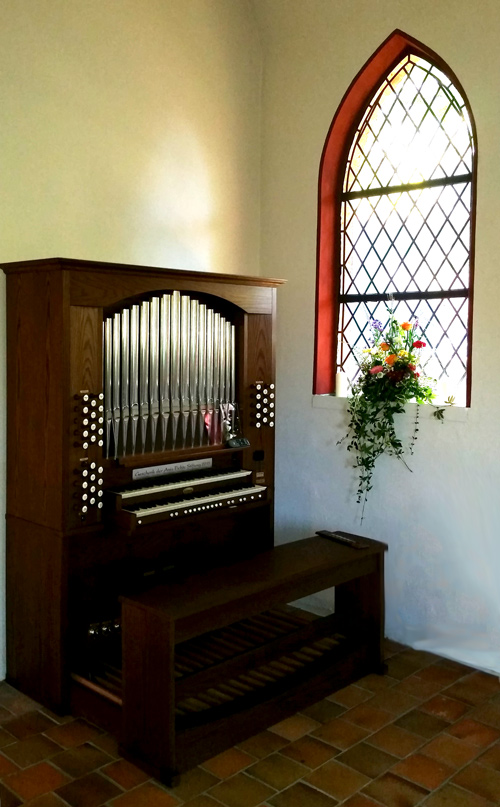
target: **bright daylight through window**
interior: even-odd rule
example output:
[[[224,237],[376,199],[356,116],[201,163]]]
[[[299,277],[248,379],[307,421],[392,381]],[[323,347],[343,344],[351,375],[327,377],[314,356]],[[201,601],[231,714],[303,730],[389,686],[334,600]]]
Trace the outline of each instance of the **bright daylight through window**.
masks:
[[[352,143],[347,161],[341,197],[340,267],[339,309],[336,365],[352,381],[357,374],[356,354],[369,344],[371,319],[388,322],[387,304],[391,306],[400,321],[417,319],[428,347],[424,373],[437,380],[438,397],[454,395],[457,405],[466,406],[467,392],[472,190],[474,147],[472,124],[464,100],[446,75],[425,59],[409,54],[391,71],[366,109]],[[392,295],[394,301],[387,303],[387,295]]]

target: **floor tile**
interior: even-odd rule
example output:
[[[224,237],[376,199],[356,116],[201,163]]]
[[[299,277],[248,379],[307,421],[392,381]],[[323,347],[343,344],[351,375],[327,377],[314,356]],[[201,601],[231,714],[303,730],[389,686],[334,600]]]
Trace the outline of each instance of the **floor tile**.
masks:
[[[423,807],[495,807],[499,803],[494,803],[479,796],[473,794],[469,791],[464,790],[450,783],[447,783],[435,793],[430,795],[423,803]]]
[[[76,778],[81,777],[106,764],[111,762],[111,757],[101,750],[88,743],[84,744],[56,754],[51,761],[71,777]]]
[[[4,681],[5,682],[0,682],[0,705],[9,711],[12,715],[19,715],[33,710],[39,708],[38,704],[28,697],[12,687]]]
[[[307,767],[296,761],[277,753],[257,762],[248,769],[248,774],[262,781],[277,790],[282,790],[288,787],[310,771]]]
[[[320,723],[326,723],[342,714],[345,710],[345,708],[339,704],[329,700],[325,699],[302,711],[302,713]]]
[[[455,737],[446,734],[442,734],[437,736],[421,748],[422,753],[428,756],[446,763],[456,770],[473,760],[479,754],[479,748]]]
[[[17,807],[22,803],[20,798],[11,791],[0,782],[0,804],[4,807]]]
[[[334,807],[339,804],[338,800],[309,786],[303,782],[299,782],[270,799],[269,802],[274,807]]]
[[[380,807],[380,802],[376,802],[367,796],[361,793],[358,793],[353,796],[343,803],[342,807]]]
[[[445,763],[426,756],[420,753],[416,753],[399,762],[392,768],[392,772],[396,775],[410,780],[420,785],[429,790],[434,790],[446,781],[454,773],[454,769]]]
[[[109,734],[102,734],[92,738],[92,745],[96,746],[102,750],[110,756],[116,758],[120,756],[118,745],[116,738]]]
[[[218,783],[219,779],[216,776],[200,767],[197,767],[185,773],[180,777],[180,781],[175,787],[167,790],[171,795],[182,801],[187,801],[202,793]]]
[[[494,770],[474,762],[460,771],[453,777],[452,782],[473,793],[497,803],[500,798],[500,772]]]
[[[441,657],[437,656],[431,652],[427,651],[409,648],[403,648],[399,654],[400,658],[412,663],[419,669],[441,661]]]
[[[21,715],[4,722],[3,728],[10,732],[13,736],[19,740],[23,740],[32,735],[43,732],[57,725],[55,722],[39,711],[35,710]]]
[[[450,722],[454,722],[461,718],[470,708],[468,705],[460,701],[439,694],[423,704],[419,707],[422,711],[434,715]]]
[[[2,724],[10,720],[14,717],[14,712],[10,711],[3,706],[0,706],[0,724]],[[28,711],[32,711],[33,709],[34,704],[33,703]]]
[[[189,801],[184,803],[183,807],[220,807],[220,803],[211,797],[205,794],[202,794]]]
[[[329,722],[312,732],[312,736],[331,744],[337,748],[344,750],[366,737],[371,732],[353,723],[347,722],[341,718]]]
[[[380,731],[367,737],[366,741],[372,745],[380,748],[397,757],[404,757],[411,753],[424,744],[424,738],[397,726],[390,724],[381,729]]]
[[[327,700],[331,700],[347,708],[351,708],[371,698],[373,693],[356,685],[352,684],[345,688],[341,689],[329,696],[327,696]]]
[[[361,742],[336,757],[336,761],[344,764],[358,771],[371,778],[375,778],[390,768],[399,761],[396,757],[376,747],[369,745],[365,742]]]
[[[373,673],[363,677],[356,682],[358,686],[373,693],[379,692],[391,687],[397,683],[397,679],[392,677],[390,673],[387,673],[383,675]]]
[[[102,773],[114,781],[125,790],[131,789],[147,781],[150,777],[143,771],[131,763],[123,759],[119,759],[111,763],[102,768]]]
[[[61,747],[50,739],[42,735],[34,735],[24,740],[15,742],[10,745],[3,748],[2,753],[14,762],[18,766],[22,768],[33,765],[56,754],[61,751]]]
[[[0,753],[0,777],[3,778],[8,775],[20,769],[18,766],[4,755]]]
[[[151,782],[146,783],[118,797],[111,802],[112,807],[175,807],[181,803],[178,799],[166,792],[161,788]]]
[[[288,740],[293,741],[313,731],[320,723],[305,715],[297,714],[292,717],[286,719],[270,727],[271,731]]]
[[[448,722],[433,715],[427,714],[419,709],[415,709],[397,719],[394,724],[411,732],[429,739],[450,726]]]
[[[477,747],[484,748],[500,738],[500,732],[493,728],[485,725],[469,718],[466,718],[448,728],[448,733]]]
[[[491,697],[494,693],[489,679],[481,677],[475,672],[463,677],[452,685],[444,692],[447,696],[462,700],[467,703],[472,705],[476,705],[483,703]]]
[[[418,678],[424,681],[438,684],[441,689],[450,685],[462,677],[461,672],[434,664],[424,668],[415,673]]]
[[[214,774],[220,779],[224,779],[231,776],[255,762],[255,758],[242,750],[237,748],[232,748],[203,763],[203,768]]]
[[[400,680],[407,678],[419,670],[421,665],[402,658],[401,655],[397,655],[387,661],[387,665],[388,675],[395,679]]]
[[[118,786],[98,773],[94,772],[70,782],[57,790],[57,794],[71,805],[71,807],[98,807],[108,801],[119,795],[122,791]]]
[[[430,792],[427,789],[396,776],[389,772],[369,784],[363,789],[363,793],[371,797],[387,807],[414,807],[422,802],[423,798]]]
[[[261,758],[286,746],[289,741],[282,737],[272,732],[266,730],[243,742],[238,744],[239,748],[257,758]]]
[[[496,744],[484,752],[477,758],[477,762],[481,764],[494,769],[500,771],[500,744]]]
[[[65,747],[75,747],[92,740],[102,733],[101,730],[81,719],[77,719],[62,725],[57,725],[45,731],[45,735],[56,742]]]
[[[312,768],[316,768],[323,764],[337,754],[339,751],[332,746],[317,739],[307,734],[306,736],[288,745],[282,749],[281,753],[286,756]]]
[[[413,675],[402,681],[393,688],[395,692],[402,692],[412,696],[422,701],[427,700],[436,694],[440,691],[440,686],[438,683],[421,679],[417,675]]]
[[[228,807],[255,807],[275,795],[276,791],[263,783],[243,773],[238,773],[233,777],[221,782],[209,791],[209,795],[218,800]]]
[[[40,796],[34,799],[29,801],[29,807],[67,807],[67,802],[62,801],[55,793],[51,792]]]
[[[7,745],[12,744],[16,738],[2,727],[0,727],[0,749]]]
[[[472,718],[485,723],[494,727],[500,730],[500,704],[496,704],[491,702],[486,703],[480,707],[475,709],[471,714]]]
[[[386,711],[372,706],[370,702],[356,706],[343,714],[343,719],[360,726],[365,729],[371,732],[378,730],[384,725],[388,724],[393,719],[393,715]]]
[[[369,778],[363,774],[337,762],[336,760],[331,760],[305,778],[306,782],[332,796],[340,801],[347,798],[359,790],[369,782]]]
[[[416,698],[400,691],[396,692],[393,687],[389,689],[378,693],[369,701],[369,705],[384,710],[394,716],[399,716],[406,712],[411,710],[419,705],[420,701]]]
[[[385,637],[383,642],[384,650],[384,657],[388,658],[397,653],[406,651],[407,647],[393,640],[386,638]]]
[[[5,785],[26,800],[33,799],[37,796],[56,789],[68,781],[67,776],[46,762],[40,762],[40,763],[12,774],[4,780]]]

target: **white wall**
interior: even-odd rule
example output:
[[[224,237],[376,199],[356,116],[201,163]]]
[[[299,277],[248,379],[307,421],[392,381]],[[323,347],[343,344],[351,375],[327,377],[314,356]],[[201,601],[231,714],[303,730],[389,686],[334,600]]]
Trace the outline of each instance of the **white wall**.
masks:
[[[497,342],[500,288],[498,257],[500,250],[498,133],[500,129],[500,16],[497,2],[482,0],[472,10],[468,0],[422,0],[417,4],[387,0],[254,0],[264,42],[263,143],[262,274],[287,278],[287,286],[279,292],[277,461],[277,536],[281,542],[303,537],[321,528],[338,528],[384,540],[389,544],[386,575],[387,631],[390,638],[435,651],[500,674],[500,474],[498,414],[500,395]],[[472,408],[441,425],[425,413],[410,474],[395,460],[381,458],[362,526],[355,498],[355,475],[344,447],[335,446],[346,427],[345,405],[335,400],[324,408],[312,405],[312,380],[316,245],[317,186],[320,155],[331,120],[350,82],[372,53],[397,27],[436,50],[457,74],[471,103],[478,130],[479,162]],[[409,437],[411,419],[402,423]]]
[[[259,274],[261,49],[252,9],[244,0],[3,0],[0,29],[0,262],[58,256],[241,274]],[[0,411],[4,413],[4,275],[0,273],[0,351]],[[5,481],[5,426],[0,427],[0,474]],[[3,611],[0,607],[0,678],[4,672],[4,636]],[[4,555],[3,519],[0,525],[0,556]],[[5,493],[1,485],[0,512],[5,509]],[[4,581],[0,577],[0,600],[4,595]]]

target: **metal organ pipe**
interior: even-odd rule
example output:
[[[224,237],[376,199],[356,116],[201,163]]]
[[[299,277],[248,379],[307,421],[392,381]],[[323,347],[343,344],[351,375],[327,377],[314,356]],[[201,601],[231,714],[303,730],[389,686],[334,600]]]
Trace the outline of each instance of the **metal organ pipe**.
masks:
[[[115,458],[123,455],[201,446],[222,442],[231,420],[231,412],[235,404],[235,327],[223,316],[198,301],[174,291],[132,306],[105,318],[103,330],[103,369],[104,375],[106,456]]]

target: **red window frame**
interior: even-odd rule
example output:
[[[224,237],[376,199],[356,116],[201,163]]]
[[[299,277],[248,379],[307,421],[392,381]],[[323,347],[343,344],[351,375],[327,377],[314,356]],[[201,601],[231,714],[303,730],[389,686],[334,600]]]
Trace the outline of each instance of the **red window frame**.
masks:
[[[341,266],[340,261],[341,195],[346,163],[352,142],[366,107],[385,78],[404,57],[411,53],[431,61],[448,76],[463,97],[469,113],[476,146],[477,138],[474,120],[467,97],[457,77],[440,56],[425,45],[397,29],[385,41],[357,74],[341,101],[327,135],[321,159],[319,177],[318,206],[316,316],[313,387],[313,394],[332,394],[335,389],[335,383]],[[468,329],[467,392],[467,406],[470,406],[474,256],[477,164],[477,153],[473,162],[471,219],[470,272]]]

